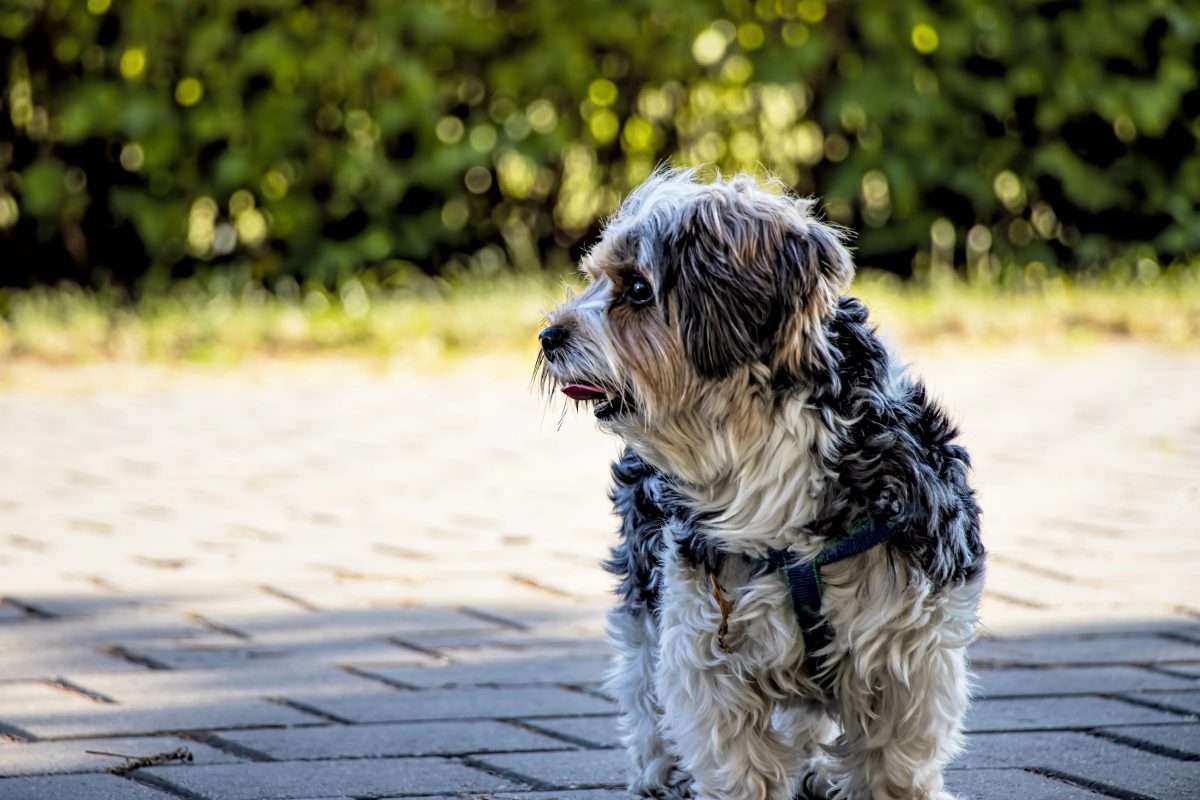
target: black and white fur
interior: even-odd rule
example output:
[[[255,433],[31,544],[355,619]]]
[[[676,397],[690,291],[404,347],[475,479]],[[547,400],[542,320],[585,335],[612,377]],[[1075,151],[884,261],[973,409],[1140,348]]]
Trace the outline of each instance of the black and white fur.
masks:
[[[948,419],[880,342],[860,301],[843,295],[854,269],[838,231],[814,218],[811,204],[742,177],[701,184],[690,171],[659,171],[627,199],[583,264],[589,287],[550,314],[540,364],[548,386],[580,384],[597,389],[597,416],[628,445],[613,469],[613,500],[621,520],[621,539],[606,567],[618,577],[620,602],[609,614],[609,631],[619,653],[608,687],[620,704],[623,740],[634,765],[631,794],[648,797],[779,800],[802,796],[881,800],[944,798],[942,768],[958,750],[971,685],[965,650],[974,637],[984,568],[978,509],[967,479],[969,459]],[[807,654],[783,577],[761,558],[769,549],[782,549],[807,559],[867,514],[898,521],[899,531],[888,543],[822,569],[825,586],[821,611],[835,634],[823,652]],[[723,638],[718,592],[732,604]]]

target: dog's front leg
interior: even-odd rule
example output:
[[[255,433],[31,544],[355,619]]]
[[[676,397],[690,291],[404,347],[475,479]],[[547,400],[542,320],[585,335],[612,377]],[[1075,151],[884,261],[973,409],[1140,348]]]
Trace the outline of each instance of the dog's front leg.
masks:
[[[737,654],[726,652],[719,633],[722,612],[705,584],[703,571],[684,565],[667,565],[662,610],[660,656],[655,677],[657,694],[664,710],[663,729],[693,780],[693,790],[699,800],[787,800],[791,794],[791,754],[771,726],[773,705],[749,676],[749,666],[736,663]]]
[[[893,679],[862,686],[860,700],[844,701],[844,731],[833,749],[838,757],[835,772],[836,797],[848,800],[955,800],[954,795],[942,789],[942,768],[961,747],[960,720],[965,712],[968,700],[965,660],[961,654],[932,654],[923,666],[928,674],[916,678],[910,686]]]
[[[965,648],[974,635],[975,611],[982,579],[946,591],[947,598],[926,628],[911,628],[891,634],[892,640],[860,649],[887,654],[887,662],[860,659],[854,667],[841,676],[842,693],[837,697],[843,732],[832,749],[838,758],[834,771],[838,800],[954,800],[954,795],[942,789],[943,767],[960,750],[962,720],[969,704],[970,680]]]
[[[659,655],[658,623],[650,609],[623,604],[608,613],[608,633],[618,652],[614,667],[607,680],[606,689],[617,701],[621,711],[620,722],[623,743],[633,764],[634,773],[628,788],[633,796],[659,798],[683,798],[688,796],[689,778],[678,767],[677,760],[670,752],[660,730],[661,711],[654,689],[654,674]]]
[[[835,740],[838,729],[823,707],[812,703],[794,701],[790,703],[782,703],[776,708],[773,726],[788,746],[794,765],[789,771],[796,780],[793,796],[796,800],[828,800],[832,789],[829,779],[829,763],[824,747]]]

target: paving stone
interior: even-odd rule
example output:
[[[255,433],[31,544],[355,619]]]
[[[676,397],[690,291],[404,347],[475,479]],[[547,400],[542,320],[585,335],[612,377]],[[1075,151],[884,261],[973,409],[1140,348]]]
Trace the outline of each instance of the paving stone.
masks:
[[[174,610],[180,619],[187,611],[196,610],[181,605],[201,594],[196,591],[163,593],[159,592],[143,594],[126,591],[118,593],[103,590],[94,585],[73,587],[71,593],[53,592],[44,587],[34,591],[9,594],[15,599],[52,618],[72,618],[102,616],[113,616],[130,612],[139,613],[150,611],[168,612]]]
[[[534,631],[509,631],[486,635],[454,633],[408,636],[398,640],[424,650],[434,650],[455,662],[464,663],[491,663],[511,659],[595,657],[611,658],[612,646],[606,639],[591,637],[583,638],[588,634],[568,628],[542,629]]]
[[[332,665],[287,663],[244,666],[228,668],[142,671],[138,673],[68,673],[67,677],[76,685],[98,692],[119,702],[167,702],[194,698],[217,699],[244,697],[286,696],[291,693],[312,691],[345,694],[366,691],[378,692],[380,686],[376,681],[355,675]]]
[[[380,638],[370,639],[333,640],[300,642],[289,645],[244,641],[234,644],[223,642],[192,642],[178,644],[149,644],[135,643],[124,648],[133,655],[170,669],[184,669],[234,667],[268,663],[298,663],[334,665],[355,663],[362,664],[377,662],[417,665],[432,663],[436,660],[427,655]]]
[[[1014,597],[1036,606],[1074,606],[1089,605],[1101,607],[1128,603],[1132,607],[1160,604],[1168,607],[1185,601],[1192,596],[1193,588],[1173,573],[1160,571],[1153,578],[1130,575],[1105,581],[1098,579],[1088,579],[1071,573],[1069,564],[1032,568],[1000,561],[1005,557],[1004,550],[993,554],[988,563],[988,578],[997,582],[994,586],[1003,586],[1002,592],[1005,596]],[[986,616],[982,616],[984,625],[990,627],[992,621]],[[1152,559],[1146,559],[1148,571],[1153,572]],[[1120,592],[1114,591],[1113,585],[1120,585]]]
[[[0,796],[7,800],[170,800],[172,796],[129,780],[106,774],[22,777],[0,779]]]
[[[460,630],[487,631],[502,626],[453,609],[420,607],[349,609],[324,610],[280,615],[241,614],[231,611],[214,616],[213,621],[253,637],[256,642],[286,644],[324,642],[332,639],[414,635]]]
[[[570,749],[571,745],[560,740],[530,732],[516,726],[494,721],[432,722],[396,724],[383,724],[233,731],[221,733],[221,739],[268,755],[279,760],[300,760],[330,758],[447,755],[472,753]]]
[[[1200,680],[1200,662],[1195,663],[1173,663],[1162,668],[1165,671],[1174,674],[1191,677]]]
[[[599,684],[611,668],[611,659],[604,657],[581,657],[577,658],[521,658],[503,659],[475,664],[456,664],[418,668],[392,667],[372,667],[361,669],[364,674],[376,675],[402,685],[425,688],[492,685],[497,686],[551,684]]]
[[[1090,694],[1196,688],[1197,682],[1136,667],[1093,667],[1081,668],[1061,667],[1031,669],[1019,668],[978,670],[976,677],[980,697],[991,698],[1013,696]]]
[[[0,740],[0,777],[9,777],[64,773],[97,772],[124,763],[124,759],[97,753],[111,753],[138,758],[173,751],[181,747],[188,748],[197,764],[236,763],[241,759],[198,742],[174,737],[127,737],[104,739],[75,739],[67,741],[35,742],[11,742]]]
[[[951,770],[946,773],[946,788],[972,800],[1099,800],[1105,796],[1070,784],[1018,769],[980,769],[976,770]]]
[[[623,790],[605,789],[581,789],[579,790],[567,790],[511,792],[446,796],[413,798],[412,800],[495,800],[502,797],[506,800],[628,800],[629,795]]]
[[[0,391],[0,583],[6,596],[63,619],[40,619],[0,602],[0,735],[25,722],[44,735],[136,735],[139,746],[181,738],[151,734],[182,727],[228,738],[261,736],[263,748],[318,762],[205,764],[154,769],[179,780],[205,778],[207,800],[258,792],[259,781],[316,799],[380,796],[340,777],[379,778],[389,794],[495,796],[504,780],[435,758],[390,759],[469,745],[484,760],[515,757],[486,750],[536,742],[567,750],[537,752],[528,767],[557,782],[603,771],[592,758],[623,759],[617,750],[586,750],[615,742],[614,706],[549,684],[595,686],[611,650],[602,633],[612,580],[598,566],[615,536],[606,490],[614,440],[596,434],[590,415],[568,415],[560,427],[509,375],[477,370],[428,378],[399,370],[372,372],[330,360],[315,367],[258,365],[220,375],[108,365],[52,372],[56,380],[86,373],[87,391],[70,394],[9,388]],[[1096,780],[1120,797],[1178,798],[1198,764],[1164,756],[1192,752],[1194,679],[1200,677],[1195,578],[1200,559],[1194,520],[1200,517],[1200,411],[1177,399],[1200,395],[1200,356],[1140,348],[1103,348],[1051,361],[1000,355],[937,356],[920,363],[962,424],[974,457],[992,565],[982,613],[987,631],[1007,634],[972,648],[982,674],[985,694],[972,720],[987,725],[1089,726],[1096,734],[1037,731],[971,735],[992,750],[970,752],[952,783],[980,797],[1082,797],[1080,789],[1021,769],[1030,766]],[[37,754],[71,770],[83,742],[0,743],[0,753]],[[262,699],[281,696],[386,724],[345,726]],[[619,790],[521,789],[509,791],[529,798],[607,800]],[[29,681],[54,675],[118,701],[107,705]],[[104,797],[101,791],[42,784],[58,800]],[[404,691],[337,669],[346,664],[418,690]],[[174,670],[154,670],[101,649],[109,644]],[[1175,715],[1098,694],[1178,707]],[[130,791],[147,791],[110,775],[86,775]],[[448,778],[447,769],[479,780],[468,790]],[[1034,407],[1010,403],[1013,390],[1041,400]],[[115,373],[136,376],[134,388],[116,386]]]
[[[43,738],[86,737],[90,738],[197,730],[209,730],[270,725],[311,724],[321,719],[285,706],[256,699],[244,698],[217,701],[161,702],[145,706],[98,703],[80,698],[78,704],[41,706],[8,713],[0,713],[0,722]]]
[[[43,678],[71,672],[104,671],[140,673],[146,671],[145,666],[98,650],[85,648],[39,648],[20,651],[6,651],[0,661],[0,681]]]
[[[75,714],[83,714],[103,708],[107,705],[89,697],[42,682],[24,681],[0,684],[0,721],[12,726],[30,730],[29,724],[46,717]]]
[[[374,606],[412,607],[421,605],[455,607],[467,605],[487,605],[502,597],[506,603],[534,605],[563,599],[554,594],[515,580],[509,575],[493,571],[484,556],[477,562],[473,561],[466,565],[449,563],[440,569],[428,562],[419,562],[396,576],[397,580],[386,582],[379,576],[374,581],[309,583],[295,589],[296,593],[319,607]],[[477,620],[472,628],[476,630],[487,630],[489,622]],[[410,630],[411,634],[420,635],[421,630]],[[372,555],[377,563],[379,555]],[[291,588],[292,582],[284,584]]]
[[[951,766],[964,769],[1039,768],[1074,776],[1083,782],[1092,781],[1128,793],[1164,800],[1194,800],[1197,770],[1195,762],[1186,762],[1127,747],[1096,737],[1080,733],[1049,733],[1027,732],[971,735],[967,737],[967,751]]]
[[[1192,724],[1132,726],[1104,729],[1099,732],[1125,740],[1140,742],[1152,748],[1158,747],[1200,758],[1200,724]]]
[[[595,716],[593,717],[541,718],[527,721],[532,727],[561,735],[587,743],[594,747],[616,747],[621,744],[616,716]]]
[[[12,605],[6,603],[0,602],[0,622],[7,623],[19,620],[25,620],[28,616],[26,612]]]
[[[1164,692],[1141,696],[1134,696],[1134,699],[1150,702],[1186,713],[1196,717],[1200,717],[1200,691],[1186,691],[1182,692]]]
[[[571,569],[560,568],[552,571],[542,571],[523,569],[514,572],[513,577],[523,583],[547,589],[551,592],[588,601],[604,600],[610,597],[615,583],[612,576],[604,571],[593,568]]]
[[[1139,633],[1176,634],[1192,631],[1196,626],[1196,616],[1185,612],[1167,602],[1133,605],[1124,603],[1103,605],[1094,602],[1083,604],[1070,604],[1058,602],[1047,608],[1034,608],[1012,605],[992,594],[985,594],[981,606],[982,634],[999,639],[1087,635],[1102,636]]]
[[[1128,664],[1185,662],[1200,660],[1200,644],[1150,635],[1118,636],[1070,639],[1062,638],[1046,638],[1015,640],[981,640],[971,650],[972,661],[980,667],[991,665],[1007,665]]]
[[[171,789],[209,800],[279,800],[311,797],[412,795],[421,792],[444,792],[499,791],[523,788],[520,784],[448,760],[428,758],[408,759],[389,759],[384,758],[306,762],[259,763],[235,765],[160,767],[138,771]]]
[[[0,625],[0,652],[18,652],[35,648],[92,648],[142,639],[183,639],[213,636],[213,632],[179,615],[141,609],[130,609],[119,615],[98,615],[82,619],[76,618],[54,619],[33,618],[10,624]]]
[[[1085,729],[1109,725],[1180,722],[1185,720],[1179,716],[1117,700],[1095,697],[1041,697],[1028,699],[1002,699],[977,701],[967,715],[966,730],[973,732],[1017,730],[1044,730]]]
[[[536,753],[493,755],[477,758],[478,763],[501,770],[506,774],[516,775],[529,779],[542,788],[619,787],[624,785],[628,778],[628,758],[623,750],[586,750],[554,753]]]
[[[490,598],[485,607],[473,609],[486,613],[489,617],[505,621],[514,629],[532,631],[569,625],[583,636],[597,637],[603,641],[605,615],[615,602],[615,596],[610,595],[601,601],[592,603],[576,602],[569,604],[552,604],[544,603],[533,605],[507,603],[503,598]],[[596,569],[596,561],[589,556],[583,560],[587,569]],[[605,533],[603,537],[606,541],[610,535]]]
[[[140,606],[176,613],[193,620],[220,621],[224,613],[269,617],[293,614],[303,611],[296,603],[267,591],[260,585],[240,586],[234,585],[227,579],[219,579],[209,585],[201,585],[196,581],[189,579],[187,586],[166,592],[160,590],[142,593],[126,590],[121,592],[118,598],[126,598]],[[198,546],[216,547],[216,541],[198,544]],[[229,550],[232,545],[219,548],[223,552]],[[88,613],[88,605],[79,610],[83,613]]]
[[[374,722],[482,718],[508,718],[597,714],[608,714],[615,710],[611,703],[583,693],[550,687],[542,688],[474,689],[382,692],[349,696],[325,695],[294,695],[290,698],[338,718],[358,722]]]
[[[623,790],[587,789],[585,790],[560,790],[539,792],[505,793],[494,796],[513,800],[626,800],[630,796]]]

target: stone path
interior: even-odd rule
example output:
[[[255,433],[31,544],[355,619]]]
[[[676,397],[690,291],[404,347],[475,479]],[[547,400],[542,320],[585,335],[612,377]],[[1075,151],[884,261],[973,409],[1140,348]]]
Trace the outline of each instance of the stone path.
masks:
[[[625,760],[615,746],[613,706],[598,688],[608,652],[600,629],[610,580],[597,566],[613,530],[604,493],[614,445],[583,418],[544,411],[519,377],[457,373],[434,380],[337,364],[265,376],[247,368],[221,378],[186,375],[158,386],[120,389],[99,372],[89,392],[6,390],[0,397],[0,796],[12,800],[502,797],[599,799],[620,797]],[[922,361],[934,389],[957,413],[975,457],[991,555],[984,638],[974,650],[981,695],[969,719],[969,748],[950,774],[951,787],[977,800],[1096,798],[1200,798],[1200,356],[1123,347],[1045,359],[1008,352]],[[193,762],[137,763],[185,747]]]

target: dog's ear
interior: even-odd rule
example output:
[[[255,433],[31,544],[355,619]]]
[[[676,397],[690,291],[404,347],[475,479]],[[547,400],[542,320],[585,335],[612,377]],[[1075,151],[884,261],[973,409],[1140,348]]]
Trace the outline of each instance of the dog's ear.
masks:
[[[663,241],[660,261],[664,266],[663,288],[669,297],[668,310],[678,315],[685,352],[699,374],[709,378],[723,378],[739,366],[756,361],[774,363],[781,348],[785,348],[814,323],[830,316],[853,274],[852,261],[838,230],[814,219],[809,201],[797,201],[793,207],[781,198],[765,209],[713,199],[698,204]]]
[[[663,291],[667,298],[667,313],[677,316],[685,353],[697,372],[707,378],[723,378],[739,366],[762,358],[772,327],[778,327],[782,315],[777,308],[780,298],[777,271],[746,267],[746,245],[747,230],[728,230],[730,221],[720,213],[704,213],[705,209],[697,208],[662,240],[661,262],[664,266]],[[737,228],[745,228],[746,224],[733,220]]]
[[[794,304],[785,315],[770,362],[777,380],[782,378],[786,384],[816,368],[829,358],[829,342],[825,329],[837,311],[839,300],[849,286],[854,272],[853,262],[845,243],[845,233],[840,229],[820,221],[812,213],[813,201],[801,200],[795,202],[789,217],[788,232],[783,238],[783,254],[779,267],[794,276],[790,291]]]
[[[812,213],[812,201],[796,201],[796,218],[792,220],[788,233],[784,234],[784,257],[779,268],[791,271],[796,277],[795,289],[798,293],[798,311],[816,317],[823,318],[833,313],[839,297],[848,289],[854,273],[853,261],[845,243],[845,231],[815,219]]]

